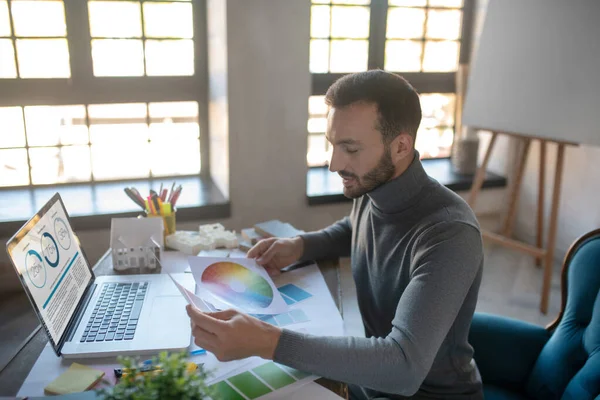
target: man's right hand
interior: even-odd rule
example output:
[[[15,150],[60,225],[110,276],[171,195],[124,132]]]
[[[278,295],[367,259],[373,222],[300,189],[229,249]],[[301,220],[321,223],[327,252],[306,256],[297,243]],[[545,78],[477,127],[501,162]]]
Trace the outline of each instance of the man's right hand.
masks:
[[[302,256],[304,249],[303,239],[301,237],[289,238],[270,238],[261,240],[247,252],[247,257],[256,259],[256,262],[264,267],[270,275],[276,275],[280,274],[280,270],[298,261]]]

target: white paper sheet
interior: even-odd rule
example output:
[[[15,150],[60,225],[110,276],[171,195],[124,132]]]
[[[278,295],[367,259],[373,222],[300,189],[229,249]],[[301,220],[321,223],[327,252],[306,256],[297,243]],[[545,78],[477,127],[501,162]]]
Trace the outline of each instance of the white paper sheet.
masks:
[[[270,277],[263,267],[257,264],[254,259],[240,258],[235,259],[223,258],[189,257],[190,268],[200,292],[200,297],[209,302],[218,308],[232,308],[244,312],[254,314],[277,314],[286,312],[289,308]]]
[[[203,300],[187,289],[183,286],[169,273],[169,276],[175,284],[178,289],[189,304],[194,306],[203,312],[210,312],[210,310]]]

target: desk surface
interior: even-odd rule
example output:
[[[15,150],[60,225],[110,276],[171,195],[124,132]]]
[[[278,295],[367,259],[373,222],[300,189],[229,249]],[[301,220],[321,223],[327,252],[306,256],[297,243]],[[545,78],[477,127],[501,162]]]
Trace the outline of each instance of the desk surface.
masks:
[[[40,329],[12,360],[0,374],[0,388],[2,388],[0,395],[10,395],[15,396],[18,392],[23,383],[48,341],[45,332]],[[326,262],[319,262],[318,265],[330,292],[337,307],[342,314],[341,303],[341,292],[339,282],[339,263],[332,261]],[[188,265],[187,256],[179,252],[167,251],[162,254],[165,266],[162,272],[184,272]],[[115,272],[112,267],[112,260],[108,250],[93,268],[95,274],[99,276],[106,275],[113,275]],[[340,384],[323,380],[317,382],[339,394],[344,392],[344,388]]]

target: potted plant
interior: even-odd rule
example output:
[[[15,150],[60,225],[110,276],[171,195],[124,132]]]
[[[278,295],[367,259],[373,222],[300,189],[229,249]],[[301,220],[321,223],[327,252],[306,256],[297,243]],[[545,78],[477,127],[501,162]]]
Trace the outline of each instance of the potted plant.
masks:
[[[210,396],[213,400],[219,399],[218,394],[205,385],[207,374],[201,365],[196,365],[187,361],[187,353],[177,353],[169,354],[163,351],[158,357],[154,357],[151,364],[141,365],[131,357],[118,357],[119,362],[123,365],[122,371],[124,372],[115,386],[98,390],[96,394],[99,398],[107,400],[145,400],[160,399],[203,400]]]

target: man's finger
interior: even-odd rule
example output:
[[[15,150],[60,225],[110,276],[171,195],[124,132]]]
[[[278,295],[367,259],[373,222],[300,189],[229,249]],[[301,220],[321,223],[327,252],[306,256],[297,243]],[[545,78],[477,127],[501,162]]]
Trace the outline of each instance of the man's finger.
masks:
[[[206,314],[212,317],[220,320],[227,321],[234,317],[238,312],[236,310],[230,309],[226,309],[228,310],[219,311],[215,312],[207,313]]]
[[[261,240],[249,250],[247,254],[247,258],[256,258],[261,256],[266,250],[270,248],[273,243],[278,239],[274,238],[266,238],[268,239],[263,239]]]
[[[223,321],[212,317],[202,312],[195,307],[187,304],[186,308],[188,315],[192,320],[195,325],[208,332],[218,334],[221,330],[223,325]]]
[[[204,330],[197,326],[192,330],[192,334],[195,340],[194,341],[195,344],[207,350],[214,349],[217,343],[217,337],[213,334]]]
[[[273,243],[260,257],[256,259],[256,262],[261,265],[268,265],[270,261],[274,258],[277,253],[277,243]]]
[[[267,272],[270,276],[277,276],[281,274],[281,270],[277,268],[273,265],[268,265],[270,266],[265,266],[265,268]]]

